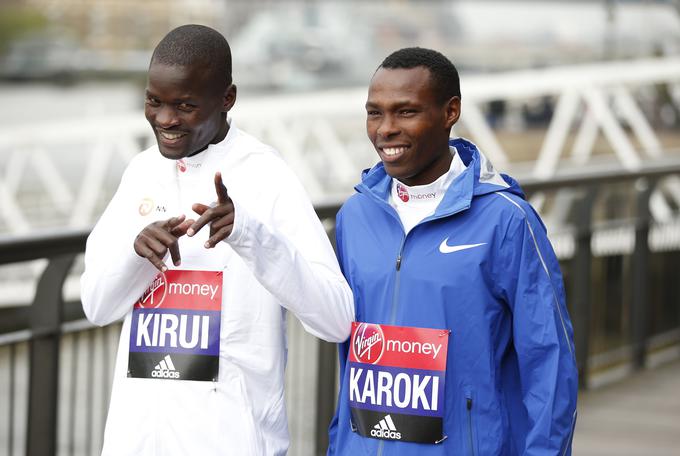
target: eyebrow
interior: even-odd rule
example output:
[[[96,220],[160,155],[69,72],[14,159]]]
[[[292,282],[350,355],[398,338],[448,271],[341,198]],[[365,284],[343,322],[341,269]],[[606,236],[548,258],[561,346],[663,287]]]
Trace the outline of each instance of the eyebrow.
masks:
[[[187,97],[185,98],[176,98],[170,101],[172,103],[178,104],[180,103],[184,103],[192,105],[196,105],[196,100],[192,97]],[[146,90],[145,88],[145,96],[150,97],[159,98],[157,95],[152,92],[147,88]]]
[[[410,100],[398,100],[393,102],[389,101],[388,107],[392,109],[396,109],[401,108],[406,106],[419,107],[419,104]],[[380,106],[380,104],[371,101],[367,101],[365,105],[366,108],[374,108]]]

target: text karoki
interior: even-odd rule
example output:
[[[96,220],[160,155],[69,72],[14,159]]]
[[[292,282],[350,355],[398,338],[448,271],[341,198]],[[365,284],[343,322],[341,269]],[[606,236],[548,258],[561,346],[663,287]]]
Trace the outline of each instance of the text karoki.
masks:
[[[358,403],[390,407],[394,406],[402,409],[427,410],[436,411],[438,407],[439,385],[439,377],[430,375],[412,375],[405,373],[398,373],[394,375],[390,372],[359,368],[352,366],[350,370],[349,387],[350,401]]]

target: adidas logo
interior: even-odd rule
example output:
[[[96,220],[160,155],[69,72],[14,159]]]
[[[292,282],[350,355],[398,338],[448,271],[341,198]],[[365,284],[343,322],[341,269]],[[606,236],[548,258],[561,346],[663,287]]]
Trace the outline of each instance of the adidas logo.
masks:
[[[154,369],[151,373],[151,376],[155,378],[178,379],[180,378],[180,373],[176,370],[174,365],[170,357],[170,355],[166,355],[163,360],[161,360],[159,364],[156,365]]]
[[[379,421],[370,432],[371,436],[380,438],[389,439],[399,440],[402,438],[401,433],[398,432],[390,415],[386,415],[383,419]]]

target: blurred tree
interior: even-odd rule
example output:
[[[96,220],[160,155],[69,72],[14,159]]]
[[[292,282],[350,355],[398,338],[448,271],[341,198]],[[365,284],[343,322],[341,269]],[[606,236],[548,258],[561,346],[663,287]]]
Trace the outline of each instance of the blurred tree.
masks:
[[[37,10],[26,7],[14,6],[0,6],[0,55],[5,53],[12,41],[35,32],[45,29],[47,25],[47,18]]]

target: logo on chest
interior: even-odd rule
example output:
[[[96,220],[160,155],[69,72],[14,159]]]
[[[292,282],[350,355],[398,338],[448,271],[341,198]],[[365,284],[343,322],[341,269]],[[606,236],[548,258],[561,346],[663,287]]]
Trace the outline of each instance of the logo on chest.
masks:
[[[400,199],[404,202],[409,202],[410,198],[408,191],[406,187],[399,183],[397,183],[397,194]]]
[[[374,364],[378,362],[384,353],[385,345],[385,338],[382,330],[379,325],[365,323],[361,323],[356,331],[356,335],[353,341],[352,348],[355,357],[361,362],[369,364]]]
[[[487,243],[466,244],[456,245],[449,245],[448,242],[449,238],[447,236],[442,242],[439,247],[439,251],[444,254],[454,253],[459,251],[471,249],[485,245]]]
[[[154,211],[160,213],[165,213],[168,211],[164,205],[156,204],[152,198],[144,197],[140,202],[138,209],[138,213],[142,216],[146,216],[150,214]]]

